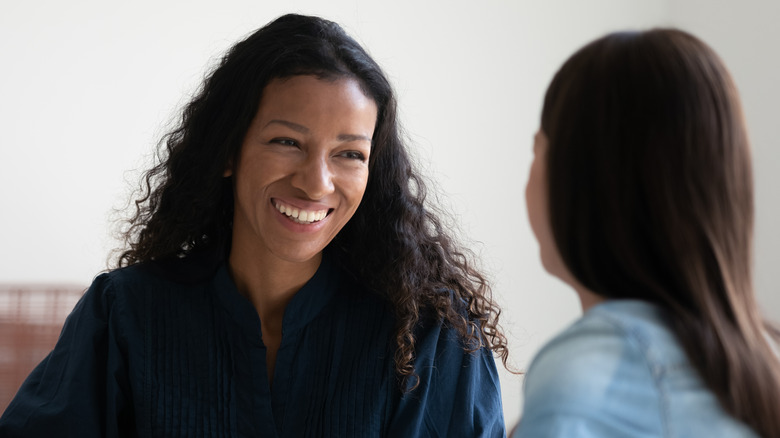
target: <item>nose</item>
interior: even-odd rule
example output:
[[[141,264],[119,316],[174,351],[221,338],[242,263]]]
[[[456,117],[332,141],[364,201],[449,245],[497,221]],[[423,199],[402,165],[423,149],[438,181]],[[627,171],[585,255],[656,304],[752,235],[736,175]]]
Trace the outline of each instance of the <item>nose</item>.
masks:
[[[310,154],[303,162],[295,172],[292,179],[292,185],[301,190],[307,195],[309,199],[316,200],[321,199],[334,191],[333,177],[333,173],[329,165],[328,157],[317,154]]]

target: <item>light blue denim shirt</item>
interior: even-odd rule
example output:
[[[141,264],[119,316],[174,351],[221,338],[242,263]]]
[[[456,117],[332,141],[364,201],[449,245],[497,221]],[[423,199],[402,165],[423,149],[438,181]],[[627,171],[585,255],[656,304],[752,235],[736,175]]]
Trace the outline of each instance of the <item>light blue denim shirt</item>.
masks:
[[[609,300],[591,308],[584,316],[542,348],[533,361],[528,371],[524,386],[525,397],[523,416],[512,438],[566,437],[571,438],[653,437],[696,438],[758,437],[753,431],[724,412],[715,397],[704,384],[664,320],[662,310],[649,303],[636,300]]]

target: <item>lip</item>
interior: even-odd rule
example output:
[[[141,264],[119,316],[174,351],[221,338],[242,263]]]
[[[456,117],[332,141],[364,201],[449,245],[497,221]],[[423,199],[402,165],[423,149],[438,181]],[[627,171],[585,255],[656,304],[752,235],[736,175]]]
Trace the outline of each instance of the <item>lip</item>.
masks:
[[[327,210],[332,210],[334,209],[324,203],[308,201],[297,199],[271,198],[271,203],[274,204],[278,202],[286,205],[291,206],[300,210],[314,211]]]
[[[291,200],[279,198],[270,198],[269,207],[273,212],[280,224],[291,231],[299,233],[307,233],[319,231],[329,220],[330,216],[334,209],[321,203],[312,202],[300,200]],[[305,224],[294,222],[285,214],[279,211],[276,205],[277,202],[300,210],[315,211],[327,210],[328,212],[324,218],[316,222]]]

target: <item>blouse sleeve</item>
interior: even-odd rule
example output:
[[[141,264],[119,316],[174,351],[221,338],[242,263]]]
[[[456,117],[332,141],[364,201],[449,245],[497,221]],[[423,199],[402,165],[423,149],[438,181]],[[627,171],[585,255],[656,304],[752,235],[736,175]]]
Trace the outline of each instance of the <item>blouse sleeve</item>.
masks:
[[[402,395],[395,413],[392,418],[387,436],[422,437],[505,437],[505,430],[498,375],[492,353],[486,347],[471,354],[464,349],[462,342],[456,333],[439,325],[418,338],[416,350],[415,370],[420,379],[418,387]]]
[[[67,318],[57,343],[53,350],[29,375],[0,419],[0,436],[9,438],[20,437],[70,436],[77,437],[116,437],[123,436],[133,430],[132,417],[129,413],[127,374],[122,352],[123,347],[116,330],[114,318],[114,300],[108,288],[109,277],[105,273],[96,279]]]

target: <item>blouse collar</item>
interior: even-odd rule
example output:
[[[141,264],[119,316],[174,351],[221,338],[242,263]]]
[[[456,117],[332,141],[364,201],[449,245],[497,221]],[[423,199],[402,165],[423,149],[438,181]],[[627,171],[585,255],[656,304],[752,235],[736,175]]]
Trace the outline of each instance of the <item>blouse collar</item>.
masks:
[[[289,333],[301,330],[319,315],[333,297],[338,289],[341,279],[341,274],[339,270],[326,254],[323,254],[321,263],[314,275],[293,297],[287,305],[283,319],[283,335]],[[238,291],[230,274],[227,259],[219,267],[212,283],[221,304],[236,323],[249,330],[259,330],[260,319],[252,303]]]

